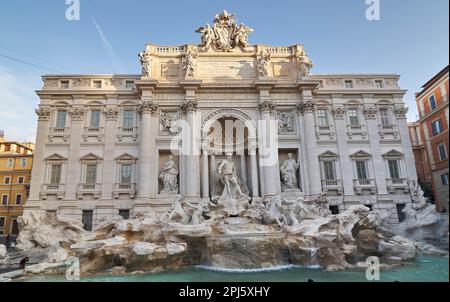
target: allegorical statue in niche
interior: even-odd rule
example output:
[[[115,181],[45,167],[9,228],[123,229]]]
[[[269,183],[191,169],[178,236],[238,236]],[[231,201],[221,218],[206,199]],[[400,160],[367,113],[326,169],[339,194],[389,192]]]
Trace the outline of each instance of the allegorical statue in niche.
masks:
[[[151,77],[151,66],[152,58],[147,52],[143,51],[138,54],[140,60],[142,71],[142,76],[145,77]]]
[[[192,50],[189,50],[184,53],[184,57],[182,62],[183,64],[183,68],[182,68],[185,72],[186,78],[191,78],[195,77],[196,57],[195,52],[194,54]]]
[[[178,182],[177,178],[179,173],[179,170],[174,160],[174,159],[173,155],[170,155],[168,159],[168,160],[165,161],[164,166],[161,171],[159,177],[163,185],[163,188],[162,192],[165,193],[177,193],[178,191]]]
[[[224,189],[222,194],[221,199],[237,199],[245,196],[242,191],[240,186],[240,182],[236,174],[235,170],[235,166],[232,159],[232,154],[228,152],[226,159],[222,160],[219,166],[219,174],[224,185]]]
[[[299,168],[299,163],[293,158],[293,154],[289,152],[288,157],[288,159],[287,159],[281,164],[280,169],[282,183],[282,187],[283,191],[290,190],[298,190],[297,181],[297,171]]]
[[[267,52],[261,51],[258,56],[257,58],[256,65],[257,72],[259,77],[267,77],[269,73],[269,63],[271,59],[271,55],[270,52],[266,51]]]

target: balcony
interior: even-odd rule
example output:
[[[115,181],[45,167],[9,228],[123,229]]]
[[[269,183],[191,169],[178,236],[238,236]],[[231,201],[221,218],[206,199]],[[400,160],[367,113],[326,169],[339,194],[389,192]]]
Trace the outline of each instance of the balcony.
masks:
[[[349,139],[349,140],[358,139],[366,140],[367,138],[367,130],[365,125],[347,125],[347,135]]]
[[[130,199],[131,198],[135,198],[136,192],[136,184],[134,183],[116,183],[114,186],[113,195],[115,199],[119,199],[120,195],[128,195]]]
[[[101,184],[91,183],[82,183],[78,185],[77,196],[78,199],[82,199],[84,195],[94,195],[92,196],[96,199],[99,199],[101,195]]]
[[[60,200],[64,199],[65,191],[65,184],[44,184],[41,189],[40,196],[41,200],[46,200],[48,196],[52,196],[50,195],[56,196],[57,199]]]
[[[355,179],[353,182],[355,192],[359,195],[363,195],[366,192],[370,192],[370,194],[376,194],[376,184],[374,179]]]
[[[138,128],[136,127],[119,127],[118,134],[117,134],[119,142],[122,142],[124,137],[125,138],[128,137],[132,138],[133,141],[136,141],[138,136]]]
[[[333,125],[316,125],[316,136],[318,140],[334,140],[335,138],[335,130]]]
[[[399,178],[397,179],[387,179],[387,187],[388,191],[390,194],[394,194],[398,192],[399,191],[406,194],[409,193],[409,185],[407,179],[403,178]]]
[[[322,187],[323,191],[329,194],[329,192],[336,192],[338,196],[343,194],[342,180],[322,180]]]
[[[70,136],[70,129],[67,127],[63,128],[54,127],[50,128],[49,139],[50,142],[54,142],[55,138],[62,138],[64,142],[67,142],[69,140]]]
[[[397,125],[380,125],[378,126],[379,130],[379,135],[381,140],[398,140],[399,138],[399,134],[398,130]]]
[[[100,142],[103,140],[104,136],[104,128],[102,127],[85,127],[84,131],[83,138],[85,142],[88,142],[89,138],[93,138],[99,141]]]

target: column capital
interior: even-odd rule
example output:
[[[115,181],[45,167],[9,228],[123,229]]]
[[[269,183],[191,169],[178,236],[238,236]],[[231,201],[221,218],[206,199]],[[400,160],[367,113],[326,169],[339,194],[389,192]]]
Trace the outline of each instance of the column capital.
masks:
[[[263,101],[258,104],[258,110],[262,113],[267,113],[271,114],[275,113],[276,109],[276,105],[271,101]]]
[[[145,101],[139,105],[139,112],[141,115],[146,114],[156,115],[156,114],[158,111],[159,106],[155,103],[152,101]]]
[[[69,111],[69,113],[71,117],[72,121],[80,121],[84,119],[85,112],[85,108],[84,106],[82,107],[72,107]]]
[[[302,101],[300,102],[296,105],[297,111],[299,114],[308,113],[313,113],[315,110],[315,106],[313,101],[311,100],[307,100],[309,101]]]
[[[36,112],[36,113],[38,117],[38,121],[50,121],[51,115],[51,111],[50,107],[40,107],[34,111]]]
[[[406,116],[409,110],[409,108],[407,107],[395,107],[394,109],[394,113],[397,119],[405,119],[408,117]]]
[[[347,109],[343,106],[335,106],[337,107],[333,107],[332,111],[335,119],[344,119],[346,110]]]
[[[183,114],[196,112],[198,109],[198,102],[195,100],[190,100],[185,102],[181,104],[180,105],[180,109]]]
[[[364,107],[363,112],[365,116],[365,118],[369,120],[370,119],[376,119],[377,112],[378,112],[377,108],[372,106],[367,106],[369,107]]]
[[[103,112],[105,115],[106,120],[114,121],[118,119],[119,109],[116,107],[106,107],[103,111]]]

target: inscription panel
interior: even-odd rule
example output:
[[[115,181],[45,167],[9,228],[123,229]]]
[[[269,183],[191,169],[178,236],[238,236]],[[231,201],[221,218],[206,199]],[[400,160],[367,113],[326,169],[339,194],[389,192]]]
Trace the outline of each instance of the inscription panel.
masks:
[[[198,62],[198,68],[197,72],[199,78],[210,78],[214,79],[219,78],[244,79],[250,79],[255,78],[255,70],[253,62],[245,61],[215,61],[211,62]]]

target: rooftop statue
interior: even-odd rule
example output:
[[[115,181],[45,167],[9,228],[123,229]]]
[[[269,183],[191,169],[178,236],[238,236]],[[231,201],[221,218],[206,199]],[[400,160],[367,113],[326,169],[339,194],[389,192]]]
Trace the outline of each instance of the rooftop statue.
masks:
[[[205,27],[200,27],[195,31],[202,34],[201,39],[202,41],[200,45],[203,49],[203,51],[208,51],[212,46],[217,51],[229,52],[238,47],[244,50],[248,45],[248,34],[254,30],[242,23],[238,26],[234,15],[225,11],[215,16],[213,28],[207,23]]]

